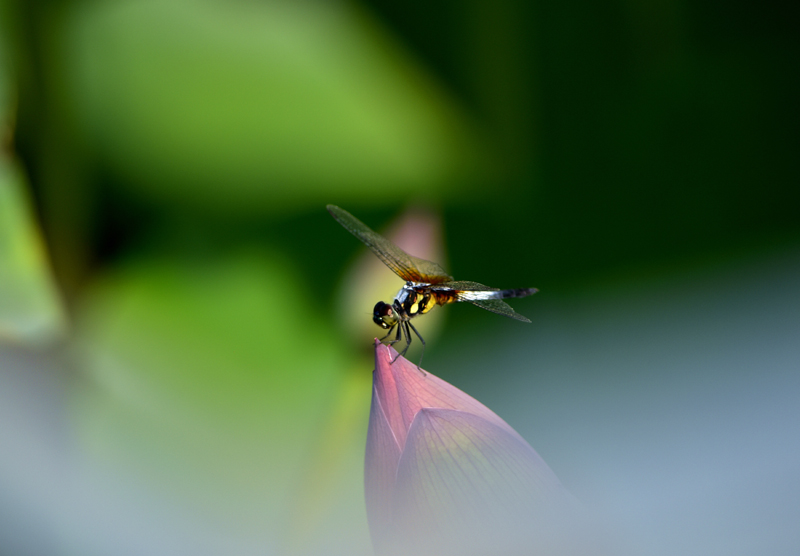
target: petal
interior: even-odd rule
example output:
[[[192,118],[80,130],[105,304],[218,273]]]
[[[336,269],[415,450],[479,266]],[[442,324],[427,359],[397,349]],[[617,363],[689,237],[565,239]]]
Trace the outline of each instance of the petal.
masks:
[[[365,499],[370,531],[375,543],[378,538],[383,538],[391,520],[392,504],[396,475],[397,466],[400,458],[400,447],[390,428],[374,385],[373,391],[365,458]]]
[[[378,554],[507,554],[526,553],[581,554],[586,550],[573,550],[566,538],[582,536],[576,533],[578,505],[544,461],[523,438],[493,412],[473,398],[401,357],[392,364],[396,351],[375,341],[376,363],[365,475],[367,507],[373,543]]]
[[[398,467],[393,512],[393,523],[383,539],[400,553],[411,551],[440,554],[498,553],[515,547],[538,548],[541,544],[531,543],[553,524],[551,518],[571,508],[574,501],[542,458],[515,432],[476,415],[448,409],[422,409],[414,420]]]
[[[376,365],[374,376],[374,384],[389,424],[402,450],[405,444],[407,432],[418,411],[424,408],[439,408],[459,410],[481,417],[523,441],[516,432],[499,417],[485,406],[457,388],[429,373],[419,370],[416,365],[401,357],[392,364],[391,362],[398,354],[392,347],[382,345],[376,341],[375,353]]]

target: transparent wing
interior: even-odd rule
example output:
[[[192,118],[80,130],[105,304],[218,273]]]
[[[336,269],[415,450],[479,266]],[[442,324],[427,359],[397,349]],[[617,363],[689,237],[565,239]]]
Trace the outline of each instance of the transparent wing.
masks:
[[[387,239],[375,232],[351,214],[343,209],[334,205],[327,205],[327,209],[340,224],[358,238],[374,252],[382,262],[403,279],[407,281],[422,282],[435,284],[453,280],[437,263],[412,256],[408,254]]]
[[[485,296],[480,298],[499,298],[503,296],[497,294],[493,294],[490,292],[498,292],[502,291],[496,288],[492,288],[476,282],[466,281],[449,281],[437,285],[431,289],[435,291],[440,290],[454,290],[458,291],[459,295],[473,293],[477,295],[481,293]]]
[[[529,319],[515,312],[513,308],[503,301],[498,299],[476,300],[464,299],[470,302],[477,306],[492,312],[506,316],[524,322],[531,322]]]
[[[501,290],[489,287],[476,282],[462,281],[450,281],[429,288],[435,293],[444,296],[449,295],[451,301],[464,301],[469,302],[486,310],[525,322],[531,322],[529,319],[515,312],[511,306],[501,300],[503,297],[518,296],[513,294],[522,292],[524,290]],[[535,291],[534,289],[525,289],[526,295]]]

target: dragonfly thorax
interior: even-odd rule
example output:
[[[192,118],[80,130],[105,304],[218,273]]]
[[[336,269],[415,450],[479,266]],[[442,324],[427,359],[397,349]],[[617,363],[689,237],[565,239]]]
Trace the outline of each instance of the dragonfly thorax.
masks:
[[[436,305],[436,299],[427,288],[431,285],[426,283],[407,282],[396,295],[392,304],[381,301],[376,304],[373,311],[373,322],[385,329],[391,329],[400,321],[406,321],[418,315],[426,313]]]
[[[398,314],[401,320],[409,319],[420,314],[426,313],[432,309],[436,302],[429,288],[430,284],[425,283],[407,282],[395,297],[393,307]]]

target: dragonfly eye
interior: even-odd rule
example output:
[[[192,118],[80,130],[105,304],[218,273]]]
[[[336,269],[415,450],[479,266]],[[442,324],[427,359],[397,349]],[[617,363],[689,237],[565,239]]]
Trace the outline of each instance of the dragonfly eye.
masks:
[[[380,301],[374,306],[373,317],[373,321],[378,325],[385,329],[388,329],[392,327],[396,324],[397,320],[394,316],[392,306],[382,301]]]

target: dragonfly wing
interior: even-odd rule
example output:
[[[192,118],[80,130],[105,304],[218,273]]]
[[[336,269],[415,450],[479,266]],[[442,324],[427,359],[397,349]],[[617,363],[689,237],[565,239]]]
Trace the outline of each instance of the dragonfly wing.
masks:
[[[460,293],[479,292],[499,292],[500,290],[496,288],[492,288],[476,282],[468,281],[450,281],[438,285],[433,290],[440,289],[458,290]],[[488,298],[492,298],[491,294]]]
[[[437,263],[409,255],[390,241],[374,231],[348,212],[334,205],[327,205],[327,209],[340,224],[359,239],[373,251],[378,258],[400,277],[407,281],[430,283],[439,283],[453,280]]]
[[[437,263],[409,255],[403,252],[417,271],[418,278],[411,280],[425,283],[434,284],[451,281],[452,277]],[[399,250],[399,247],[394,246]]]
[[[465,301],[492,312],[506,316],[525,322],[531,322],[529,319],[515,312],[513,308],[502,300],[508,290],[501,290],[489,287],[479,283],[464,281],[452,281],[430,287],[433,292],[441,291],[442,293],[449,291],[454,292],[456,301]]]
[[[464,299],[477,306],[492,312],[502,315],[524,322],[531,322],[528,318],[515,312],[511,306],[499,299]]]

